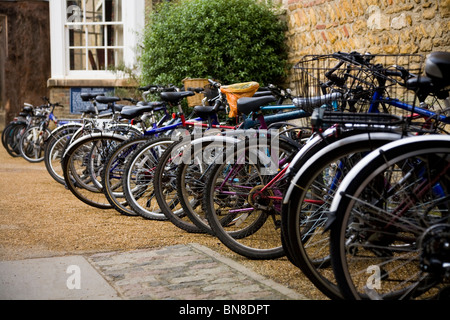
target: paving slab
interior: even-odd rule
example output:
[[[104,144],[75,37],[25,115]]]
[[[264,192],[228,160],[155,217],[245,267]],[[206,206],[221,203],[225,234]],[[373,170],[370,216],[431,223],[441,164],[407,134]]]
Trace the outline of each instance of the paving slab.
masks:
[[[52,300],[63,299],[73,300],[108,299],[147,300],[305,300],[304,296],[256,273],[235,261],[199,244],[187,244],[154,249],[147,249],[131,251],[99,253],[86,256],[69,256],[0,262],[0,299]]]
[[[204,246],[197,244],[171,246],[159,249],[124,252],[114,252],[97,254],[89,257],[89,261],[103,274],[110,284],[116,288],[120,295],[128,299],[177,300],[278,300],[306,299],[305,297],[283,286],[252,271],[233,260],[223,256]]]
[[[107,300],[120,299],[118,293],[90,263],[83,256],[65,256],[61,257],[42,258],[0,262],[0,300]]]

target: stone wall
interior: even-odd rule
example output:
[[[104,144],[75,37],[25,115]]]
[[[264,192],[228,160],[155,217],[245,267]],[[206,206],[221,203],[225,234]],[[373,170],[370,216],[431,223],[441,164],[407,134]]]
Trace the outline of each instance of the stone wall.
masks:
[[[362,52],[395,54],[400,53],[421,53],[426,54],[432,51],[450,51],[450,0],[319,0],[279,0],[285,10],[285,15],[288,24],[287,41],[289,48],[289,60],[293,65],[305,54],[325,54],[340,51],[349,52],[354,50]]]

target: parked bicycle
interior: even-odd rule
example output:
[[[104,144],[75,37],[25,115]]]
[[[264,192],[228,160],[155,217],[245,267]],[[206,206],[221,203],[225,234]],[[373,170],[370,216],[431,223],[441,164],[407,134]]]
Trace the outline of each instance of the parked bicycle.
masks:
[[[34,116],[35,122],[26,129],[22,135],[19,144],[19,149],[21,154],[24,159],[30,162],[41,162],[44,158],[45,143],[51,132],[49,128],[50,120],[56,125],[58,121],[53,112],[54,112],[55,107],[64,107],[58,103],[51,103],[47,97],[42,98],[48,103],[35,109]]]
[[[331,222],[327,213],[341,179],[352,167],[349,163],[354,163],[357,154],[362,155],[376,147],[377,133],[374,129],[380,131],[382,123],[391,130],[397,131],[398,139],[407,136],[408,132],[419,133],[444,132],[442,122],[448,123],[448,119],[440,108],[441,104],[435,103],[436,111],[423,108],[425,99],[434,101],[443,96],[441,84],[437,85],[430,92],[429,79],[425,78],[410,78],[408,74],[403,71],[399,74],[396,66],[394,75],[403,76],[409,83],[404,84],[415,91],[421,104],[421,108],[402,102],[394,97],[378,95],[377,100],[370,106],[378,106],[382,103],[389,104],[409,111],[411,116],[400,118],[391,114],[382,114],[383,118],[358,114],[345,120],[341,114],[321,110],[318,115],[330,116],[328,124],[340,122],[342,127],[338,130],[345,131],[345,127],[361,127],[371,125],[367,130],[365,143],[358,143],[357,139],[344,139],[334,144],[325,145],[323,150],[312,152],[311,156],[299,155],[293,162],[290,172],[293,176],[291,184],[284,201],[285,205],[286,220],[283,225],[288,234],[286,243],[291,261],[298,265],[317,287],[332,298],[343,298],[334,278],[334,274],[324,267],[330,264],[328,234],[323,234],[323,226],[326,221]],[[429,56],[424,70],[429,74],[429,66],[433,64],[433,55]],[[314,124],[320,129],[321,118]],[[388,138],[388,130],[383,135]],[[335,133],[323,136],[332,137]],[[389,139],[396,139],[394,135]],[[378,67],[378,71],[383,70]]]
[[[33,121],[34,110],[34,106],[25,102],[22,110],[4,129],[2,133],[2,144],[10,156],[15,157],[21,156],[20,151],[19,145],[20,139],[22,135],[28,126],[30,126]]]

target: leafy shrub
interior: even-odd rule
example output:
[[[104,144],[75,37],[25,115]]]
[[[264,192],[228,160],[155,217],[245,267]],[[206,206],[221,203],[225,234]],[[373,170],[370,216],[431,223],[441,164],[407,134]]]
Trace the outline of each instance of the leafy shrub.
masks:
[[[253,0],[182,0],[173,2],[164,2],[154,10],[145,29],[143,54],[141,58],[142,76],[142,82],[147,84],[152,83],[165,84],[169,83],[180,84],[182,79],[187,77],[196,78],[212,78],[219,79],[224,85],[239,82],[256,81],[262,84],[279,83],[286,74],[287,64],[287,57],[284,34],[285,30],[285,24],[274,12],[273,6]]]

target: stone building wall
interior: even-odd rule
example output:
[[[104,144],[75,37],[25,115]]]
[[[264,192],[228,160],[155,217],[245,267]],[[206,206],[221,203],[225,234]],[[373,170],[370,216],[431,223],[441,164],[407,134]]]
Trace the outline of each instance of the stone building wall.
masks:
[[[287,38],[287,43],[289,47],[289,60],[293,65],[305,54],[326,54],[338,51],[348,52],[356,50],[362,52],[394,54],[403,53],[411,54],[415,53],[426,54],[432,51],[450,51],[450,0],[307,0],[279,0],[285,10],[285,16],[288,25]]]

